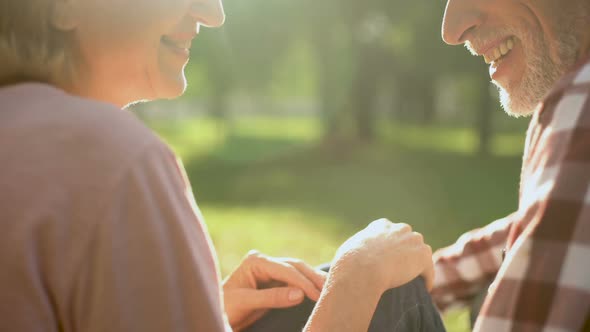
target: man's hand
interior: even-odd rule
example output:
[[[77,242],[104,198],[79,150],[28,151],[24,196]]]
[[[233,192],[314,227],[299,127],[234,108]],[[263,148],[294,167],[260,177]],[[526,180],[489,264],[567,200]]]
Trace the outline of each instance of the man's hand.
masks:
[[[261,254],[253,250],[246,257],[239,266],[223,283],[225,308],[230,324],[235,331],[241,330],[252,324],[264,315],[269,309],[290,307],[300,304],[306,296],[314,301],[318,300],[326,278],[326,273],[312,268],[300,260],[285,258],[272,258]]]

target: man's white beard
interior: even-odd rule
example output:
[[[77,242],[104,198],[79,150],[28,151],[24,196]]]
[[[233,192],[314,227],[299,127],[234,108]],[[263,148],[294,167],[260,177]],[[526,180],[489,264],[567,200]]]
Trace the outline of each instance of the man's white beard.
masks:
[[[518,117],[531,115],[539,104],[563,75],[573,68],[576,62],[581,45],[575,33],[576,25],[565,26],[557,34],[558,40],[556,41],[555,60],[550,55],[550,50],[547,44],[540,36],[529,33],[520,34],[526,61],[526,67],[520,84],[513,86],[502,87],[495,83],[499,89],[501,102],[504,109],[511,116]]]

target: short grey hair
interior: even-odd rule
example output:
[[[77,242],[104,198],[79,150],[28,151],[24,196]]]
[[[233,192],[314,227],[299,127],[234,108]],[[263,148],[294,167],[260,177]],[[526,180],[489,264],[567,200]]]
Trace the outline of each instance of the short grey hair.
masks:
[[[1,0],[0,5],[0,85],[28,81],[52,82],[68,80],[70,76],[66,44],[68,37],[68,33],[55,29],[51,22],[55,0]]]

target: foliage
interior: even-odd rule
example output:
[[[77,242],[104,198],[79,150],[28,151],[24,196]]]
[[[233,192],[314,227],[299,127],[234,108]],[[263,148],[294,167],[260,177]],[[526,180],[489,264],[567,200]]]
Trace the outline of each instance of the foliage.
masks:
[[[210,112],[225,120],[231,115],[229,99],[237,94],[245,94],[258,101],[260,111],[272,111],[273,107],[265,101],[272,96],[299,96],[315,100],[323,128],[322,135],[327,138],[337,136],[356,137],[370,141],[375,135],[378,92],[396,87],[392,94],[403,95],[403,102],[388,106],[393,114],[406,114],[401,119],[431,123],[437,119],[436,97],[451,87],[438,84],[442,77],[454,85],[453,77],[459,85],[467,74],[473,81],[488,81],[484,65],[461,48],[445,46],[440,37],[440,26],[445,3],[425,0],[406,1],[376,0],[367,1],[335,0],[314,1],[258,0],[246,1],[226,0],[227,21],[224,28],[203,32],[199,43],[195,43],[193,64],[189,67],[189,81],[206,83],[190,86],[189,95],[206,95],[210,102]],[[486,89],[479,89],[474,93],[458,86],[461,93],[455,104],[477,129],[490,132],[491,124],[487,117],[475,116],[495,108]]]

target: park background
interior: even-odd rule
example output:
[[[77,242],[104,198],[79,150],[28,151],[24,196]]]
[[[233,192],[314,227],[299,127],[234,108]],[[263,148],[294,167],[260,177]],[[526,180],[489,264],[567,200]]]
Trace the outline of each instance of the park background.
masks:
[[[150,103],[133,106],[141,118],[164,138],[182,158],[217,251],[224,277],[253,248],[270,255],[299,257],[313,265],[330,261],[340,243],[373,220],[383,217],[411,224],[435,249],[451,244],[465,231],[482,226],[509,213],[517,207],[518,180],[527,120],[510,118],[502,111],[483,60],[470,55],[462,46],[447,47],[439,37],[445,0],[247,0],[224,0],[228,20],[223,29],[204,29],[193,43],[191,61],[186,70],[189,86],[186,94],[177,100]],[[449,332],[469,331],[468,312],[460,309],[445,316]]]

